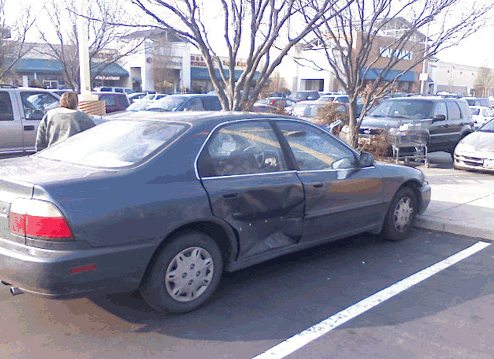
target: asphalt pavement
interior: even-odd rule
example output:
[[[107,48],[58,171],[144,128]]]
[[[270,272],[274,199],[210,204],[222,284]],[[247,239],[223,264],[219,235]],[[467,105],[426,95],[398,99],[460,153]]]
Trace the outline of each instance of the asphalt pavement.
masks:
[[[428,169],[424,166],[418,167],[426,174],[426,180],[430,183],[432,190],[431,201],[425,212],[417,218],[416,227],[429,229],[464,235],[494,241],[494,174],[459,170],[454,170],[452,160],[449,154],[444,152],[438,152],[427,155],[430,163]]]

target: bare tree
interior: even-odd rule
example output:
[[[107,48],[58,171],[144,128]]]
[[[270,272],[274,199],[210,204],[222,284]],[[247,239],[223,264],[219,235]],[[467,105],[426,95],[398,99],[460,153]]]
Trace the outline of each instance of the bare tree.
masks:
[[[494,81],[494,75],[491,69],[486,66],[481,66],[483,67],[479,68],[477,76],[475,80],[475,91],[476,95],[483,97],[487,97],[490,93],[490,89],[493,85]]]
[[[320,16],[327,14],[326,20],[332,18],[328,13],[331,8],[332,14],[337,13],[336,9],[345,8],[351,0],[203,0],[166,1],[162,0],[132,0],[130,1],[152,19],[150,25],[170,31],[189,42],[199,50],[205,60],[212,83],[219,96],[224,110],[238,110],[249,107],[255,100],[273,72],[291,48],[314,29],[322,24]],[[311,5],[310,20],[305,23],[301,17],[303,7],[307,8]],[[235,75],[236,65],[242,57],[246,61],[239,75]],[[221,30],[215,33],[213,29],[218,28],[221,23]],[[221,52],[227,54],[226,59],[220,57]]]
[[[127,14],[117,0],[87,0],[88,17],[97,17],[100,21],[88,21],[89,49],[89,54],[91,69],[91,82],[106,69],[128,55],[136,53],[145,39],[130,36],[131,29],[117,26],[113,24],[127,18]],[[46,44],[47,50],[41,52],[57,60],[62,64],[64,81],[72,88],[78,90],[80,85],[79,50],[78,34],[76,25],[78,16],[77,0],[50,0],[43,9],[49,18],[49,27],[38,27],[41,38]],[[51,41],[53,35],[56,36],[57,42]]]
[[[338,82],[348,94],[350,102],[349,141],[353,146],[357,145],[360,124],[365,113],[373,104],[375,100],[381,97],[395,85],[398,79],[412,69],[420,70],[425,59],[430,58],[442,50],[455,45],[485,25],[488,13],[492,10],[494,4],[469,3],[467,7],[462,0],[355,0],[350,6],[337,13],[325,18],[324,25],[314,31],[315,37],[325,53],[328,62]],[[358,96],[363,94],[364,105],[360,118],[356,117]],[[306,13],[306,19],[310,23],[310,13]]]
[[[9,23],[7,22],[6,9],[8,2],[7,0],[0,0],[0,81],[4,81],[5,75],[12,71],[12,70],[20,59],[29,51],[29,47],[26,43],[26,37],[33,25],[35,19],[31,14],[29,9],[25,8],[18,12],[20,16]]]

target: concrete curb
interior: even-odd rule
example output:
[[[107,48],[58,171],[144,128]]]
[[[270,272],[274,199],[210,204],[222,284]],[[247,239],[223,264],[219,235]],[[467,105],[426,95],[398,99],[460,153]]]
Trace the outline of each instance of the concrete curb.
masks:
[[[494,242],[494,232],[489,230],[479,228],[465,224],[461,224],[450,222],[444,219],[433,218],[425,216],[418,216],[415,223],[415,227],[440,231],[450,233],[462,235],[471,237],[475,237]]]

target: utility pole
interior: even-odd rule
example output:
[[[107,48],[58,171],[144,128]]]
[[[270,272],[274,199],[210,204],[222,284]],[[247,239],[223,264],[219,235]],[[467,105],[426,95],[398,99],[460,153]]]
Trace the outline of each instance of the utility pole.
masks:
[[[103,101],[99,101],[97,95],[91,95],[90,69],[89,52],[87,26],[89,21],[86,17],[86,8],[87,2],[82,0],[79,4],[78,31],[79,53],[80,77],[80,84],[79,107],[80,110],[91,115],[103,115],[106,113],[105,104]]]

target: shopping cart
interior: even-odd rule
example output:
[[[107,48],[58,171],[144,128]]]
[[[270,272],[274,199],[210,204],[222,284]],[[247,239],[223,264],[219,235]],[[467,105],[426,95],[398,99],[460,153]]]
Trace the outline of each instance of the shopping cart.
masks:
[[[402,161],[407,164],[418,163],[423,163],[426,167],[430,166],[426,155],[428,154],[427,144],[429,137],[428,122],[417,121],[417,122],[403,124],[396,128],[390,128],[388,134],[392,147],[393,157],[396,163]]]

